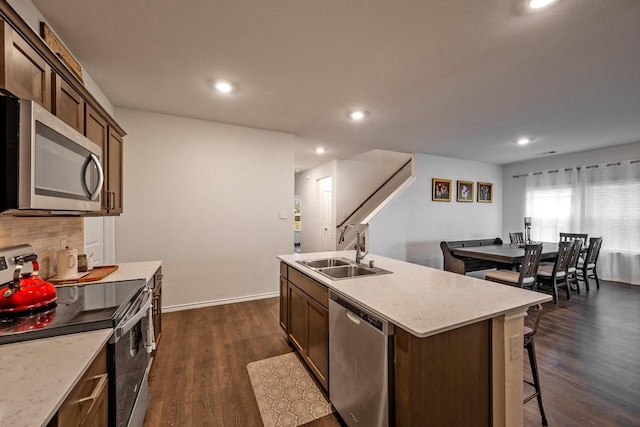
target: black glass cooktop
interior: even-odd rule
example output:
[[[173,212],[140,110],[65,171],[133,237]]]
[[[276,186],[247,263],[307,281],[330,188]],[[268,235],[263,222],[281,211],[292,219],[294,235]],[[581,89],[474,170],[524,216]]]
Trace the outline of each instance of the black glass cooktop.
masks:
[[[115,327],[145,284],[140,281],[123,281],[88,285],[84,286],[66,286],[56,288],[57,301],[54,305],[35,311],[11,315],[0,315],[0,344],[4,344],[28,340],[67,334]]]

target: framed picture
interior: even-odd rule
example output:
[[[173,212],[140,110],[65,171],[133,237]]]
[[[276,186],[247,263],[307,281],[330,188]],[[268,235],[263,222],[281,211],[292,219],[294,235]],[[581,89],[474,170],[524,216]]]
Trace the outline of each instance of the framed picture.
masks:
[[[459,180],[457,183],[457,202],[473,202],[474,196],[474,182],[468,181],[463,181]]]
[[[492,203],[493,189],[492,190],[493,185],[492,183],[484,182],[478,182],[477,201],[485,203]]]
[[[447,179],[433,178],[432,181],[432,201],[449,202],[451,201],[451,190],[452,181]]]

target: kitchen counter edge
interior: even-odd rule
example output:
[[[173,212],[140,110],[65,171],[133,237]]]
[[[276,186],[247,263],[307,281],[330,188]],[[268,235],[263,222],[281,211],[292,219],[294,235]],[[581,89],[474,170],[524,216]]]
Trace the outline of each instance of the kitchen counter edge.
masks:
[[[56,413],[113,333],[113,329],[100,330],[2,345],[0,349],[0,365],[5,367],[2,376],[2,395],[0,399],[0,426],[23,427],[31,427],[35,425],[46,426]],[[34,377],[38,379],[37,387],[34,383]]]
[[[374,259],[376,266],[393,272],[393,274],[355,278],[344,280],[333,280],[295,261],[340,257],[354,260],[355,251],[332,251],[300,254],[280,255],[276,257],[291,267],[322,283],[332,290],[372,311],[399,327],[419,338],[423,338],[496,317],[521,312],[534,305],[552,300],[549,295],[495,283],[484,280],[452,273],[441,270],[371,254],[362,259],[365,264]]]

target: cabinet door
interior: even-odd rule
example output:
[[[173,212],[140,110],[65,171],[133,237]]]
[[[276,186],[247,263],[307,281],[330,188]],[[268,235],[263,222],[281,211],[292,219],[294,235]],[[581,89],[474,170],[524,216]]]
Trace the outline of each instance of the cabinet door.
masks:
[[[288,330],[288,283],[285,277],[280,276],[280,326],[286,333],[290,332]]]
[[[52,82],[51,67],[31,46],[4,21],[0,21],[3,48],[4,52],[4,59],[1,64],[2,68],[0,75],[1,85],[19,98],[34,100],[48,110],[52,111],[51,98],[51,86]]]
[[[108,427],[108,384],[106,383],[102,383],[102,387],[95,395],[90,397],[91,401],[89,410],[80,424],[81,427]]]
[[[308,305],[308,348],[306,357],[308,364],[326,390],[328,389],[328,310],[310,297],[307,301]]]
[[[290,313],[289,320],[289,338],[297,349],[302,355],[306,355],[308,338],[308,310],[307,295],[292,283],[289,283],[288,290],[288,301]]]
[[[59,76],[54,73],[55,86],[53,104],[53,113],[62,120],[80,132],[84,134],[85,130],[84,119],[85,121],[85,101],[76,90]]]
[[[161,336],[162,328],[162,314],[161,310],[162,306],[162,269],[160,268],[156,273],[154,279],[155,282],[153,292],[152,310],[153,310],[152,314],[154,329],[154,337],[157,349]],[[155,350],[154,353],[155,356]]]
[[[123,182],[122,177],[123,169],[122,165],[123,159],[123,137],[111,128],[109,128],[108,136],[107,177],[107,189],[109,198],[107,206],[109,214],[120,214],[123,210]]]
[[[108,422],[108,388],[107,361],[107,351],[104,347],[72,390],[67,398],[61,406],[53,420],[49,423],[48,427],[54,427],[95,426],[106,426]]]

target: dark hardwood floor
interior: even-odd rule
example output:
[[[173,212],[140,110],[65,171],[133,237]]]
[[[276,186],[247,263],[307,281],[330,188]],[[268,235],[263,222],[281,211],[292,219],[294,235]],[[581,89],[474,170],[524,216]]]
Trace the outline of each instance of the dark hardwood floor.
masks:
[[[144,426],[262,426],[261,420],[246,368],[247,363],[292,351],[278,325],[278,298],[163,314],[162,338],[150,378],[152,402]],[[559,305],[545,304],[539,330],[535,339],[545,409],[550,426],[640,426],[640,287],[603,282],[600,289],[578,295],[574,292],[569,302],[562,295]],[[525,405],[524,426],[541,425],[536,399]],[[336,416],[331,415],[306,425],[312,427],[340,426]],[[530,378],[528,361],[525,354],[525,377]]]

